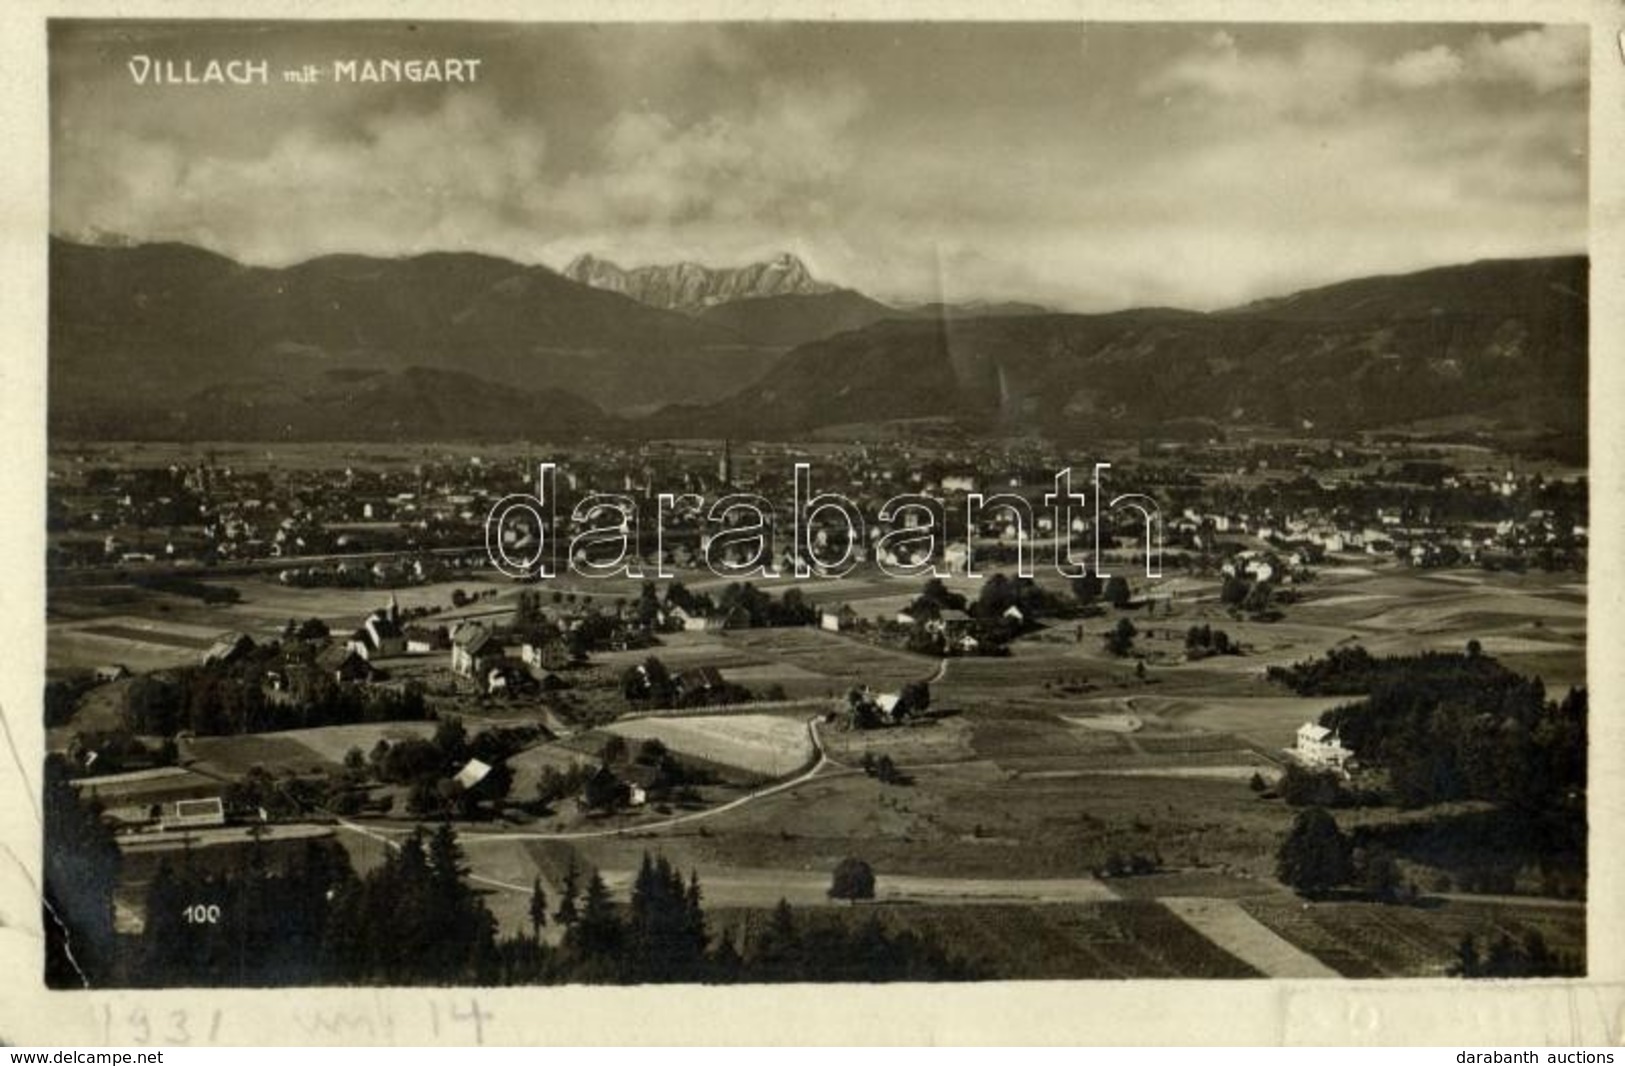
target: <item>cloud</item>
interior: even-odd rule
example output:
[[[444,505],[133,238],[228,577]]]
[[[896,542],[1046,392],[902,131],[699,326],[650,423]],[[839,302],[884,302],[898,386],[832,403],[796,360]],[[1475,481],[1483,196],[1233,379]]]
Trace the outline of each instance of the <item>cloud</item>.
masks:
[[[1465,60],[1454,50],[1442,44],[1428,48],[1409,52],[1382,68],[1381,75],[1394,85],[1407,89],[1423,89],[1454,81],[1461,77],[1465,70]]]
[[[1482,34],[1474,40],[1469,52],[1471,62],[1483,77],[1521,80],[1541,92],[1578,87],[1586,83],[1588,78],[1588,28],[1583,26],[1546,26],[1498,39]]]
[[[1220,30],[1206,38],[1200,47],[1180,56],[1144,82],[1142,94],[1155,97],[1195,97],[1199,102],[1241,106],[1279,115],[1320,115],[1347,107],[1358,93],[1366,77],[1364,59],[1356,49],[1330,38],[1310,38],[1293,51],[1279,52],[1245,50],[1233,35]]]
[[[202,153],[177,141],[102,131],[92,144],[70,138],[53,211],[76,229],[132,233],[147,238],[186,240],[228,249],[253,262],[284,262],[329,250],[395,254],[409,250],[483,246],[512,225],[511,205],[523,202],[537,178],[547,142],[542,130],[511,121],[482,97],[453,95],[429,112],[396,109],[367,118],[355,132],[295,125],[269,137],[259,153],[233,155]]]
[[[1586,27],[1566,26],[1544,26],[1497,38],[1481,32],[1461,51],[1442,45],[1409,52],[1380,69],[1380,76],[1392,84],[1407,89],[1427,89],[1446,84],[1464,82],[1521,84],[1543,93],[1586,85],[1588,74],[1588,36]]]
[[[569,249],[620,255],[756,253],[770,232],[782,243],[791,235],[829,227],[836,209],[834,194],[857,157],[847,132],[867,105],[856,86],[768,84],[740,100],[733,110],[684,122],[650,106],[621,111],[601,130],[591,156],[564,174],[546,170],[548,133],[538,121],[502,111],[489,97],[454,93],[427,112],[401,107],[362,119],[359,126],[292,124],[252,152],[218,155],[148,131],[107,131],[63,138],[54,208],[59,227],[71,233],[110,232],[201,243],[254,262],[282,263],[328,251],[400,254],[439,249],[480,249],[528,261],[564,259]]]
[[[764,232],[778,232],[781,243],[793,234],[826,228],[833,222],[840,186],[858,159],[851,128],[868,107],[867,95],[856,86],[832,83],[804,87],[769,83],[731,113],[711,115],[684,124],[657,110],[639,109],[621,113],[604,129],[595,157],[556,188],[556,208],[583,235],[576,241],[598,252],[648,257],[667,249],[723,246],[736,254],[761,244]]]
[[[1242,106],[1285,117],[1319,118],[1392,93],[1427,90],[1455,84],[1510,85],[1546,93],[1583,86],[1588,79],[1587,28],[1574,26],[1544,26],[1498,36],[1482,31],[1463,47],[1436,43],[1384,60],[1344,41],[1326,36],[1310,36],[1291,50],[1244,48],[1229,32],[1217,31],[1149,77],[1141,88],[1145,95],[1194,97],[1199,104]]]

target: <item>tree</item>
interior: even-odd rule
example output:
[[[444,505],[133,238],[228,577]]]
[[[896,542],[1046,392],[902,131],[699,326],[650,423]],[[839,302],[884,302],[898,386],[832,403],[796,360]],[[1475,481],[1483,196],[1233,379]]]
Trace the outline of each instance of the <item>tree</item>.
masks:
[[[466,760],[468,752],[468,736],[460,718],[453,716],[440,720],[433,736],[432,742],[447,763],[453,765],[460,764]]]
[[[1109,578],[1104,586],[1103,597],[1112,607],[1121,609],[1129,603],[1132,597],[1131,589],[1126,579],[1120,575],[1114,575]]]
[[[613,733],[605,741],[601,750],[601,760],[604,765],[608,765],[626,762],[629,756],[629,746],[625,738]]]
[[[1137,629],[1129,618],[1120,618],[1114,627],[1106,635],[1104,639],[1104,646],[1109,653],[1120,657],[1127,656],[1133,650],[1133,640],[1137,633]]]
[[[1225,579],[1221,587],[1220,602],[1227,606],[1240,606],[1247,598],[1252,588],[1252,583],[1243,577],[1233,575]]]
[[[1254,584],[1247,594],[1242,604],[1242,609],[1251,614],[1260,614],[1269,610],[1272,598],[1272,588],[1267,582],[1259,581]]]
[[[572,925],[578,920],[577,899],[579,892],[580,871],[574,856],[572,856],[561,886],[561,899],[554,917],[556,923],[567,927]]]
[[[1084,606],[1090,606],[1101,596],[1104,584],[1098,575],[1091,573],[1086,573],[1071,580],[1071,589],[1075,598]]]
[[[1398,865],[1393,855],[1385,848],[1373,846],[1355,851],[1353,857],[1354,872],[1359,888],[1369,897],[1380,902],[1391,903],[1397,899],[1401,880]]]
[[[831,898],[852,901],[863,899],[873,899],[875,895],[875,875],[869,864],[861,859],[849,857],[843,859],[836,867],[832,876],[832,881],[828,894]]]
[[[930,706],[930,693],[929,684],[921,679],[907,683],[900,689],[898,701],[894,709],[894,716],[899,719],[911,715],[922,713]]]
[[[688,886],[664,856],[654,860],[646,851],[631,893],[627,929],[631,980],[645,981],[694,980],[700,976],[706,944],[698,881],[691,877]]]
[[[421,778],[413,782],[408,792],[407,801],[408,812],[414,815],[423,816],[439,813],[444,809],[444,800],[437,786],[437,779],[431,776]]]
[[[596,869],[588,881],[579,919],[566,930],[565,945],[586,960],[596,961],[602,969],[588,969],[592,976],[608,975],[618,961],[617,956],[624,942],[626,930],[617,913],[607,887],[600,873]]]
[[[1277,878],[1303,895],[1314,898],[1349,880],[1351,873],[1349,842],[1331,815],[1323,808],[1315,807],[1300,812],[1277,852]]]
[[[539,877],[533,880],[532,894],[529,901],[528,914],[531,923],[533,934],[533,939],[539,942],[541,929],[547,922],[547,898]]]

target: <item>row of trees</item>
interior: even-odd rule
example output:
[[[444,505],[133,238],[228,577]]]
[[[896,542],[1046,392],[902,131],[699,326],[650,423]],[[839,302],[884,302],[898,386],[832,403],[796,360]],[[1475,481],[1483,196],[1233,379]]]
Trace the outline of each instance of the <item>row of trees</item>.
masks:
[[[344,685],[314,664],[287,665],[282,662],[279,645],[273,644],[254,649],[237,662],[185,667],[133,679],[124,691],[122,722],[131,733],[169,736],[186,729],[198,735],[229,735],[338,724],[425,719],[429,714],[423,686],[412,681],[398,689],[375,686]],[[287,672],[288,692],[275,700],[267,694],[268,672],[273,668]]]
[[[162,863],[146,895],[147,925],[139,940],[136,975],[142,984],[260,986],[321,983],[452,984],[950,980],[978,976],[937,945],[913,933],[890,934],[873,920],[851,930],[844,921],[804,923],[783,902],[763,924],[747,923],[738,936],[711,934],[698,877],[685,877],[666,859],[645,854],[625,904],[616,901],[598,871],[584,878],[572,861],[553,909],[538,878],[529,901],[530,934],[499,938],[491,912],[470,885],[462,848],[449,824],[430,834],[420,828],[364,877],[356,877],[343,851],[329,842],[307,841],[275,871],[263,843],[254,845],[245,868],[210,874],[189,856],[178,866]],[[850,859],[837,870],[831,893],[854,899],[873,895],[873,875],[865,863]],[[556,944],[543,941],[548,926],[563,927]]]
[[[1240,645],[1232,641],[1228,634],[1222,630],[1216,630],[1206,623],[1200,626],[1193,625],[1187,630],[1184,645],[1187,660],[1198,660],[1212,656],[1240,654],[1241,650]]]

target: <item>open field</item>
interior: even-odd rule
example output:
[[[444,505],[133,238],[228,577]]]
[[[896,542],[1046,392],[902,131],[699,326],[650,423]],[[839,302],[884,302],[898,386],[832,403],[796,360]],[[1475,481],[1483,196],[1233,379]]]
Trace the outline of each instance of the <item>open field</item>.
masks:
[[[940,905],[870,905],[802,911],[796,916],[804,929],[828,922],[851,926],[874,917],[890,930],[913,930],[925,934],[990,977],[1014,980],[1156,977],[1229,978],[1258,976],[1257,971],[1201,936],[1160,904],[1145,900],[1089,904],[944,906]],[[722,909],[714,914],[712,926],[747,944],[765,927],[770,912],[759,909],[740,911]]]
[[[365,756],[380,740],[395,740],[433,735],[434,722],[391,722],[319,727],[248,735],[194,738],[185,742],[182,755],[201,770],[223,776],[239,776],[257,764],[271,770],[288,769],[300,771],[337,769],[350,747],[359,748]]]
[[[1164,901],[1164,905],[1201,935],[1266,976],[1293,979],[1336,977],[1336,971],[1280,936],[1250,915],[1237,901],[1230,899],[1175,898]]]
[[[77,626],[50,626],[47,638],[47,671],[53,673],[88,670],[115,663],[122,664],[137,672],[148,672],[197,663],[202,655],[198,648],[149,633],[138,639]]]
[[[1100,708],[1109,722],[1118,714],[1127,713],[1137,716],[1141,722],[1165,729],[1171,727],[1238,734],[1273,749],[1291,747],[1297,728],[1306,722],[1318,721],[1323,711],[1352,701],[1346,697],[1298,697],[1289,695],[1248,697],[1183,697],[1147,695],[1089,702],[1085,706]]]
[[[767,714],[734,714],[673,717],[651,717],[621,721],[607,727],[609,731],[633,741],[657,739],[679,755],[688,755],[770,777],[782,776],[806,765],[813,759],[814,751],[805,719]]]
[[[1506,932],[1519,941],[1527,930],[1538,929],[1551,949],[1580,959],[1585,954],[1583,910],[1504,903],[1450,901],[1423,907],[1399,907],[1353,901],[1305,904],[1300,900],[1258,897],[1244,900],[1239,904],[1262,923],[1347,977],[1412,976],[1442,975],[1454,957],[1463,936],[1477,936],[1482,951],[1484,940]]]
[[[74,782],[81,796],[94,798],[110,809],[173,802],[177,800],[218,795],[219,784],[216,780],[183,767],[164,767],[155,769],[81,778]]]
[[[434,722],[393,722],[331,726],[289,731],[270,735],[296,741],[323,760],[336,764],[341,764],[345,755],[351,748],[359,748],[365,755],[381,740],[394,741],[411,738],[426,738],[432,735],[436,726]]]
[[[937,660],[866,643],[857,639],[812,628],[796,629],[761,629],[729,631],[723,635],[728,645],[749,651],[759,661],[783,663],[801,672],[831,679],[835,695],[842,696],[850,686],[867,684],[878,691],[894,690],[906,682],[930,677],[937,668]]]
[[[195,663],[216,634],[230,630],[243,631],[257,640],[276,639],[289,619],[319,618],[338,634],[354,629],[366,614],[388,602],[389,589],[293,588],[269,579],[241,576],[221,579],[214,583],[237,589],[243,598],[234,604],[204,604],[197,600],[130,586],[63,587],[51,589],[48,597],[47,664],[53,670],[84,669],[119,661],[138,671]],[[394,591],[402,610],[433,606],[442,610],[424,621],[443,625],[462,617],[511,614],[517,587],[475,580],[403,587]],[[451,608],[451,594],[459,588],[470,595],[494,588],[498,594],[460,609]]]
[[[181,759],[198,770],[211,776],[233,778],[242,776],[256,766],[273,772],[288,771],[299,773],[337,768],[338,762],[324,758],[285,732],[215,737],[200,737],[185,741],[181,749]]]

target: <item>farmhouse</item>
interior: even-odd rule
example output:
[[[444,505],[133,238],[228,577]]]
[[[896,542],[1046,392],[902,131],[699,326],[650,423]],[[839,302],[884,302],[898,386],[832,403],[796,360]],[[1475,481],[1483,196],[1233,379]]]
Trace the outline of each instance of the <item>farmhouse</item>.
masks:
[[[204,665],[211,665],[217,663],[230,663],[240,658],[254,647],[254,640],[245,634],[236,631],[220,634],[204,653],[202,660]]]
[[[693,613],[680,606],[675,606],[668,613],[668,620],[682,630],[687,631],[714,632],[724,628],[725,619],[719,616]]]
[[[474,678],[481,677],[487,668],[501,658],[501,651],[494,640],[491,631],[480,623],[472,622],[458,626],[451,639],[451,666],[453,673],[463,677]]]
[[[340,684],[357,684],[373,681],[379,673],[369,660],[350,647],[331,646],[323,651],[317,658],[317,664]]]
[[[470,759],[454,776],[453,780],[465,791],[472,790],[482,783],[492,770],[490,765],[478,759]]]
[[[1303,765],[1317,769],[1329,769],[1345,773],[1354,753],[1343,745],[1339,738],[1329,729],[1316,723],[1304,723],[1297,731],[1296,744],[1290,753]]]
[[[562,669],[570,665],[572,657],[567,642],[558,636],[544,634],[525,639],[521,646],[521,661],[535,671],[552,671]]]
[[[424,655],[449,648],[450,644],[448,633],[444,627],[409,626],[404,629],[405,653],[409,655]]]
[[[858,615],[849,605],[843,604],[838,608],[833,610],[826,608],[820,613],[820,625],[822,629],[832,632],[839,632],[852,628],[857,622]]]
[[[721,673],[715,666],[701,666],[683,671],[675,679],[678,694],[683,697],[703,697],[723,688],[725,683]]]

